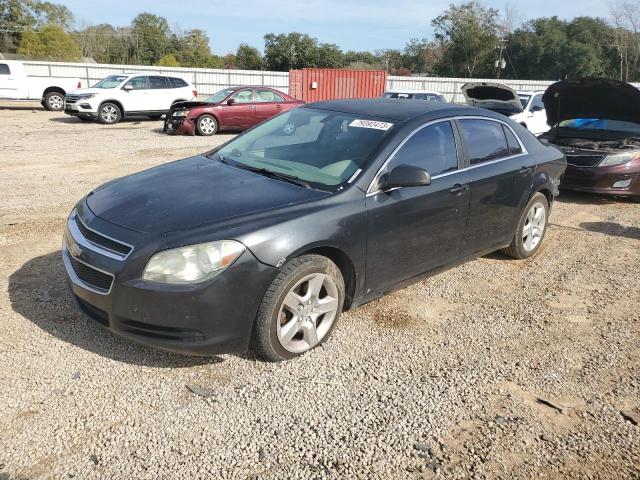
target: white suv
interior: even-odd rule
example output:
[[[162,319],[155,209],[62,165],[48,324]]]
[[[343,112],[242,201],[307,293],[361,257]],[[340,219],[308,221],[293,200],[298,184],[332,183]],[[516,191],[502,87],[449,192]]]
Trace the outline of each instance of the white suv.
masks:
[[[547,119],[545,107],[542,98],[544,91],[518,91],[517,93],[523,107],[523,112],[512,116],[511,119],[521,124],[537,136],[548,131],[550,128],[547,123]]]
[[[186,101],[194,99],[197,95],[196,89],[182,78],[159,75],[143,75],[139,73],[111,75],[102,80],[92,87],[71,91],[65,97],[64,113],[84,119],[98,119],[101,123],[112,124],[119,122],[122,118],[134,116],[145,116],[157,119],[169,111],[173,103],[180,101]]]

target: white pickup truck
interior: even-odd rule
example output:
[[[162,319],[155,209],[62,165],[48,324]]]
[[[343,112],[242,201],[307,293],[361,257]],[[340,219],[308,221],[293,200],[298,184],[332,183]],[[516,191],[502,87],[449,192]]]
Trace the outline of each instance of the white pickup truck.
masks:
[[[0,60],[0,98],[16,100],[41,100],[42,105],[48,110],[59,111],[63,110],[65,93],[83,87],[83,82],[78,78],[71,78],[28,75],[24,63],[19,61]]]

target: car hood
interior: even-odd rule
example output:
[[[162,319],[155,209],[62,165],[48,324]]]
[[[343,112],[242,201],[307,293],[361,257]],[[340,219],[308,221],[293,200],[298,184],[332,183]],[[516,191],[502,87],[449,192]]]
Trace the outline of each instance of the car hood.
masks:
[[[172,105],[172,109],[187,109],[199,107],[210,107],[219,105],[215,103],[200,101],[183,101],[181,102],[177,102]]]
[[[582,118],[589,119],[606,119],[640,123],[640,90],[627,83],[610,79],[590,78],[565,80],[552,84],[543,95],[543,100],[549,125],[554,125],[566,120]]]
[[[87,205],[94,214],[106,221],[135,231],[155,233],[174,231],[298,204],[323,197],[330,193],[305,188],[221,163],[204,156],[194,157],[167,164],[112,181],[92,191],[86,198]]]
[[[109,89],[95,88],[90,87],[86,88],[82,88],[74,90],[67,92],[69,94],[79,95],[80,94],[87,94],[94,93],[96,94],[103,93],[110,90],[115,90],[113,89]]]
[[[522,104],[516,92],[512,89],[504,84],[488,82],[470,82],[462,86],[462,92],[468,105],[478,107],[497,112],[510,115],[523,112]]]

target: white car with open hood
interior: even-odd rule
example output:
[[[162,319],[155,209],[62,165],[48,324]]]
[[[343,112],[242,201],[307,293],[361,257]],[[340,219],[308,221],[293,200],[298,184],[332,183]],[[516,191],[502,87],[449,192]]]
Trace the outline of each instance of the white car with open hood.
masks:
[[[542,92],[517,92],[504,84],[492,82],[470,82],[462,86],[462,92],[465,97],[467,104],[497,112],[505,115],[524,126],[537,136],[549,130],[546,114],[542,100]]]

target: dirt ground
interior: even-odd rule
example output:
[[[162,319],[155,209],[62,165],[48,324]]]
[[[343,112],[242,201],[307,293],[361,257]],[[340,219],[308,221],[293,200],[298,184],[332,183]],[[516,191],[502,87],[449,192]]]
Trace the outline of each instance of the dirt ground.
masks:
[[[0,480],[54,478],[640,478],[640,205],[617,199],[564,192],[554,206],[547,235],[538,255],[528,261],[512,261],[496,253],[450,270],[345,314],[331,340],[303,358],[282,364],[266,364],[244,356],[192,358],[158,352],[115,337],[84,319],[75,309],[66,290],[59,250],[65,219],[75,203],[91,189],[111,179],[207,150],[232,136],[178,137],[161,134],[162,121],[134,120],[107,127],[43,110],[37,103],[4,102],[0,104],[0,444]]]

